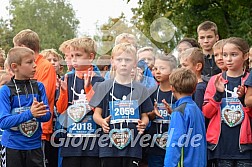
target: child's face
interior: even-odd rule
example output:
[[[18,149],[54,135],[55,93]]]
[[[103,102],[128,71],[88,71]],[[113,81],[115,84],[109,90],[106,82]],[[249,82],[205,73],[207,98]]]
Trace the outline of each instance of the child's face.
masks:
[[[187,49],[191,48],[192,46],[187,42],[183,42],[181,43],[177,46],[177,50],[179,54],[180,54]]]
[[[210,30],[204,31],[206,30],[200,30],[198,33],[198,41],[200,45],[204,51],[211,51],[213,46],[218,39],[219,39],[218,35],[215,35],[214,31]]]
[[[91,61],[92,62],[94,57],[90,54],[94,54],[92,53],[89,54],[87,53],[82,49],[71,49],[70,53],[71,55],[71,60],[73,68],[77,71],[81,71],[88,70],[88,69],[91,65]]]
[[[138,54],[138,60],[144,60],[148,66],[150,70],[151,69],[152,69],[154,65],[155,61],[153,53],[150,51],[144,51]]]
[[[52,64],[55,69],[56,73],[58,74],[60,70],[60,65],[59,58],[53,55],[54,54],[49,54],[49,55],[46,59]]]
[[[161,83],[167,81],[169,81],[169,76],[171,72],[171,69],[169,63],[166,61],[162,61],[164,60],[157,59],[155,62],[155,64],[153,68],[154,74],[155,77],[157,81]]]
[[[11,79],[11,75],[7,74],[9,73],[3,73],[5,74],[0,74],[0,87],[5,84],[9,82]]]
[[[35,58],[34,55],[28,55],[23,57],[22,56],[22,60],[20,65],[15,63],[13,63],[12,62],[11,67],[14,71],[15,77],[15,79],[23,80],[27,80],[34,77],[36,70]]]
[[[186,57],[181,57],[180,62],[181,67],[183,68],[190,69],[192,71],[196,73],[197,72],[196,67],[192,62],[191,60],[190,62],[190,58]]]
[[[243,65],[245,60],[247,60],[248,56],[249,55],[244,56],[241,50],[239,50],[237,46],[233,44],[229,43],[228,43],[224,45],[223,50],[223,59],[226,65],[228,70],[232,71],[236,71],[240,69],[243,69]]]
[[[71,70],[72,68],[72,64],[71,60],[72,58],[70,53],[70,49],[65,49],[64,52],[65,57],[65,61],[67,65],[68,70]]]
[[[222,48],[214,48],[213,50],[214,52],[215,62],[218,67],[222,70],[226,70],[226,66],[223,59],[223,52]]]
[[[112,66],[115,68],[116,74],[116,75],[125,76],[131,76],[132,69],[136,67],[136,63],[137,64],[135,55],[129,54],[131,53],[124,52],[120,50],[118,52],[114,54],[113,59],[111,61]]]

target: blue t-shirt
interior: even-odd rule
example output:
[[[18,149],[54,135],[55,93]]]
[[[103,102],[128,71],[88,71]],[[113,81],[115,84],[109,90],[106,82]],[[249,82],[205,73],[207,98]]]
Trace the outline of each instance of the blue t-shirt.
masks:
[[[130,100],[131,88],[131,84],[123,85],[119,84],[115,82],[113,88],[113,80],[111,79],[103,82],[99,84],[99,86],[95,89],[95,93],[89,104],[94,107],[98,107],[102,109],[102,117],[105,118],[110,115],[109,103],[114,97],[113,101],[123,100],[123,97],[126,97],[126,100]],[[128,123],[128,124],[124,122],[122,125],[122,128],[128,128],[133,132],[132,137],[133,137],[129,145],[122,149],[118,149],[113,145],[111,145],[109,138],[103,138],[102,145],[99,149],[99,157],[129,157],[142,158],[142,149],[140,145],[139,138],[137,139],[138,132],[136,127],[137,123]],[[141,113],[148,112],[153,110],[153,106],[151,101],[148,95],[147,89],[139,83],[133,81],[132,86],[132,100],[137,100],[138,104],[138,110],[141,117]],[[116,123],[114,127],[111,123],[110,126],[110,130],[115,129],[120,129],[120,123]],[[101,135],[108,136],[102,131]]]

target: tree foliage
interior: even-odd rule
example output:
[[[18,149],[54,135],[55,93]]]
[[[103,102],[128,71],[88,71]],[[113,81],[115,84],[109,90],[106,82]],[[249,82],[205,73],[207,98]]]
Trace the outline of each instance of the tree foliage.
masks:
[[[5,47],[6,49],[10,47],[9,37],[13,38],[13,36],[21,30],[26,29],[30,29],[38,33],[40,37],[41,41],[41,49],[52,48],[58,49],[59,45],[65,40],[73,38],[77,36],[77,29],[79,24],[79,20],[75,18],[75,13],[72,7],[69,3],[64,0],[10,0],[10,6],[9,11],[11,18],[8,24],[8,21],[4,21],[0,22],[0,38],[2,39],[0,45]]]
[[[197,34],[196,30],[198,25],[202,22],[208,20],[215,22],[217,25],[219,30],[219,34],[221,38],[225,38],[233,36],[241,37],[247,40],[252,45],[252,22],[251,18],[252,14],[252,2],[249,0],[238,1],[236,0],[171,0],[167,1],[159,0],[139,0],[139,8],[133,9],[135,15],[134,20],[138,28],[141,29],[151,40],[150,32],[149,32],[151,23],[156,19],[160,17],[165,17],[172,21],[177,28],[177,30],[173,39],[167,43],[158,45],[162,47],[167,51],[171,48],[173,48],[178,41],[183,37],[192,37],[197,38]]]

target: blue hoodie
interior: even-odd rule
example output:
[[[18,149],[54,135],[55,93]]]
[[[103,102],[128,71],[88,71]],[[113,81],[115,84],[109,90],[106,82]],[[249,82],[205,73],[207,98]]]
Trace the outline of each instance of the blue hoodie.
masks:
[[[176,107],[173,111],[171,115],[171,120],[168,132],[168,138],[165,159],[164,166],[167,167],[178,167],[176,166],[183,167],[181,166],[188,167],[205,167],[207,163],[206,156],[207,150],[206,143],[206,139],[205,124],[204,117],[201,111],[193,100],[191,96],[186,96],[181,98],[175,103],[175,107]]]

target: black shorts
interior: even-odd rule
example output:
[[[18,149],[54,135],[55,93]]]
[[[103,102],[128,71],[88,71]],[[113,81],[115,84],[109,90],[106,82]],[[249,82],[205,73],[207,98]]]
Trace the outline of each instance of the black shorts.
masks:
[[[7,148],[3,146],[2,147],[1,157],[2,161],[2,167],[28,167],[33,166],[40,167],[44,167],[43,157],[43,153],[41,148],[30,150],[18,150]]]
[[[63,157],[62,166],[63,167],[100,167],[100,159],[99,157],[83,156],[78,156],[74,157]]]
[[[139,158],[125,157],[108,157],[104,158],[101,158],[101,167],[137,167],[141,164],[138,163],[140,163],[140,159]]]

